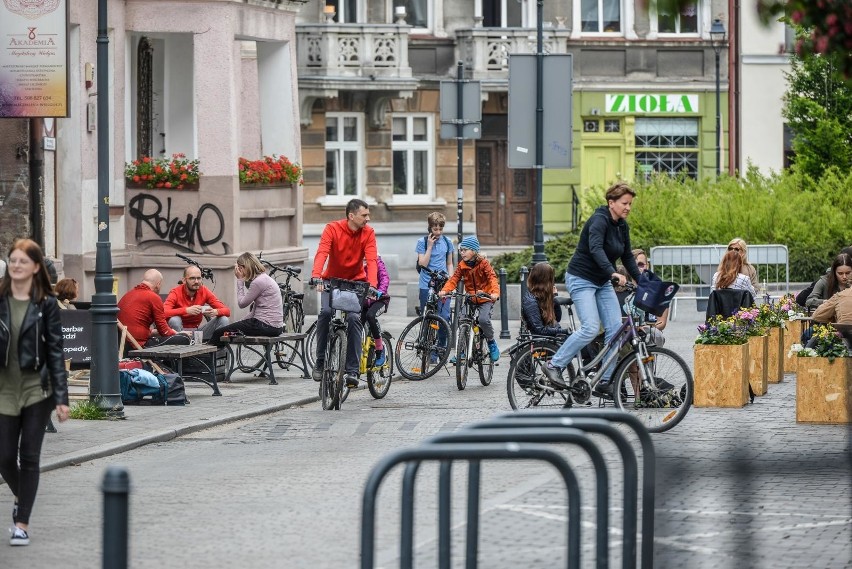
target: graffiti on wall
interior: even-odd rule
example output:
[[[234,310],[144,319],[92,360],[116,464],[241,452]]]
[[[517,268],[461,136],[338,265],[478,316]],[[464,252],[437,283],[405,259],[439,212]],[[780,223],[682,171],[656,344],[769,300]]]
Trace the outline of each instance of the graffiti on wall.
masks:
[[[135,238],[140,247],[161,244],[168,245],[183,251],[201,254],[231,254],[231,245],[222,240],[225,228],[223,213],[212,203],[203,203],[195,213],[187,213],[184,218],[178,215],[172,216],[172,198],[166,198],[165,206],[157,196],[143,192],[133,197],[128,204],[128,212],[131,218],[136,220]],[[154,232],[155,238],[146,238],[146,229]]]

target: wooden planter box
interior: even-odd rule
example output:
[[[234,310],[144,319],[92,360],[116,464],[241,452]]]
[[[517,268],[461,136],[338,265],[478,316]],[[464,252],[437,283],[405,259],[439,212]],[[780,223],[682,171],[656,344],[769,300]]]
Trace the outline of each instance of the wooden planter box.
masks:
[[[695,344],[694,349],[694,394],[693,405],[697,407],[741,407],[747,404],[749,397],[748,391],[749,377],[748,344],[736,345],[713,345]]]
[[[797,371],[798,355],[790,355],[789,352],[793,344],[800,343],[802,334],[805,327],[805,321],[799,320],[789,320],[784,335],[784,372],[787,373],[791,372],[794,373]]]
[[[799,357],[796,390],[796,422],[819,423],[852,423],[852,358],[835,358],[833,362],[824,357]]]
[[[779,383],[783,381],[784,371],[784,360],[785,356],[784,349],[784,337],[783,328],[779,327],[769,327],[768,350],[768,357],[767,374],[769,383]]]
[[[763,395],[767,393],[768,385],[768,377],[767,373],[768,361],[768,335],[749,337],[748,345],[749,363],[749,383],[755,395]]]

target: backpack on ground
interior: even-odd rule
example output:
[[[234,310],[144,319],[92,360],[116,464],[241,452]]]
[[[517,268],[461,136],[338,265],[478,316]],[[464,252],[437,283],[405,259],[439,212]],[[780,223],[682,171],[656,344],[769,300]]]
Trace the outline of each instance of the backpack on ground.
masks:
[[[441,235],[442,239],[446,242],[447,250],[451,255],[452,248],[451,244],[448,238],[444,235]],[[420,265],[419,258],[419,254],[417,259],[415,261],[415,267],[417,272],[420,273],[422,268],[424,268]],[[426,245],[429,235],[423,237],[424,245]]]
[[[168,384],[166,380],[142,369],[134,369],[130,370],[120,370],[120,391],[123,405],[166,405],[168,393]]]
[[[164,375],[156,374],[158,377],[162,377],[167,383],[166,405],[171,406],[183,406],[190,403],[186,395],[184,382],[181,376],[175,373],[168,373]]]

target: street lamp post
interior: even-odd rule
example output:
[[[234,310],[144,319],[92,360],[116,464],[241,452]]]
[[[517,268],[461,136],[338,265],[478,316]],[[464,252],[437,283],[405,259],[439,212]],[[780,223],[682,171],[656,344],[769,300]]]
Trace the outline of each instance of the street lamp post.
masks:
[[[721,118],[720,95],[720,55],[726,36],[726,31],[721,19],[714,19],[710,31],[710,35],[715,55],[716,87],[716,177],[719,178],[721,171]]]
[[[118,373],[118,347],[116,321],[117,307],[113,287],[113,277],[109,229],[109,158],[110,154],[109,133],[109,49],[107,0],[98,0],[97,29],[97,130],[98,166],[97,237],[95,267],[95,289],[90,310],[92,315],[92,354],[90,384],[90,397],[112,416],[124,417],[123,405],[121,400]]]
[[[543,160],[544,145],[543,72],[544,59],[543,48],[543,0],[537,0],[537,40],[536,63],[536,146],[535,160],[536,176],[536,217],[534,229],[534,251],[531,263],[535,264],[548,261],[544,249],[543,222]]]

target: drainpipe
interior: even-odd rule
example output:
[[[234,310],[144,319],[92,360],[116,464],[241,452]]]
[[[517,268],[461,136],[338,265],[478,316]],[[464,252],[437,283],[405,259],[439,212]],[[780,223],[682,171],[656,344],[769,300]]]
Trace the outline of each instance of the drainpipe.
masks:
[[[29,150],[28,154],[29,176],[29,215],[30,237],[44,249],[43,207],[44,169],[44,151],[42,147],[43,118],[30,118],[29,123]]]
[[[729,157],[728,162],[729,174],[733,175],[737,170],[742,176],[741,151],[741,58],[742,51],[741,40],[742,35],[740,14],[741,6],[741,0],[729,0],[728,5],[730,35],[728,60],[729,94],[728,101]]]

